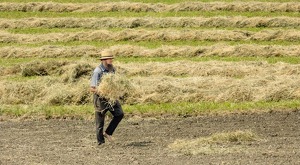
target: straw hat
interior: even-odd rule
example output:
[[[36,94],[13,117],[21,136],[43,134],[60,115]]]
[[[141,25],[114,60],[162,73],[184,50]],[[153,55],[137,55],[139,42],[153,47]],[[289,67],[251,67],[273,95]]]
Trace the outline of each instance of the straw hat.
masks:
[[[103,51],[101,54],[100,60],[110,59],[114,59],[113,54],[109,51]]]

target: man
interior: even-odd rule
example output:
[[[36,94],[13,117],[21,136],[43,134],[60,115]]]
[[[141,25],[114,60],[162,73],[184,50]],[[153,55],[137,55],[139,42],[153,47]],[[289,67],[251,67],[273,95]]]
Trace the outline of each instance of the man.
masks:
[[[122,119],[124,115],[122,108],[118,100],[114,105],[109,104],[107,100],[97,94],[97,88],[101,80],[102,75],[108,73],[112,73],[116,72],[112,64],[114,58],[110,51],[103,51],[101,54],[101,64],[94,69],[91,81],[91,87],[90,89],[92,93],[93,91],[93,100],[95,111],[96,132],[98,145],[105,143],[105,141],[104,136],[109,141],[113,141],[112,135],[119,123]],[[111,111],[110,112],[113,116],[113,118],[107,128],[105,132],[103,130],[104,125],[105,115],[107,111]]]

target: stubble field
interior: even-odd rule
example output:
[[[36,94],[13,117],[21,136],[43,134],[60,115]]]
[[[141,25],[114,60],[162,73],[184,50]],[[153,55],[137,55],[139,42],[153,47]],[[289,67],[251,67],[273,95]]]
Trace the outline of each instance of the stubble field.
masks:
[[[265,1],[185,1],[132,1],[120,2],[56,0],[51,2],[10,0],[6,2],[0,2],[0,92],[1,164],[95,164],[100,161],[105,164],[185,164],[298,164],[300,150],[297,144],[299,140],[300,57],[300,2],[287,0]],[[100,147],[96,146],[94,134],[93,111],[89,90],[89,81],[92,71],[100,63],[98,59],[102,50],[111,50],[115,56],[116,71],[129,79],[135,90],[125,96],[122,101],[126,117],[116,132],[117,141]],[[226,133],[230,138],[219,137]],[[100,153],[106,153],[104,157],[100,157]]]

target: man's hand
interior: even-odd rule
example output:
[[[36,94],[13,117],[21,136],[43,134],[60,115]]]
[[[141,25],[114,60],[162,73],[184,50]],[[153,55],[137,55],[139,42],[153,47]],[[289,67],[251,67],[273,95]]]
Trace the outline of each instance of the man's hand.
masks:
[[[90,90],[92,93],[97,93],[97,91],[96,87],[91,87]]]

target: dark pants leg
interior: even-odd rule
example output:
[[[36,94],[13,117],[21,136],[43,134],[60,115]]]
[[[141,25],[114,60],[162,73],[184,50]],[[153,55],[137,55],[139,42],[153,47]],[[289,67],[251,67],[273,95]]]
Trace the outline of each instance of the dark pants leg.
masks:
[[[109,135],[112,135],[118,125],[124,116],[124,114],[121,106],[118,100],[115,105],[114,105],[112,110],[110,110],[110,111],[113,116],[113,118],[110,123],[105,132]]]
[[[102,112],[95,111],[95,116],[96,130],[97,142],[100,143],[100,144],[105,142],[103,134],[103,130],[104,124],[105,114],[100,113]]]
[[[122,108],[119,102],[117,101],[115,105],[112,108],[109,104],[108,105],[106,100],[102,98],[95,94],[94,93],[93,104],[94,102],[95,112],[96,131],[97,139],[98,143],[103,143],[105,142],[103,134],[103,129],[104,125],[105,115],[107,111],[110,111],[113,116],[113,118],[106,130],[105,132],[109,135],[112,135],[119,123],[122,119],[124,115]]]

